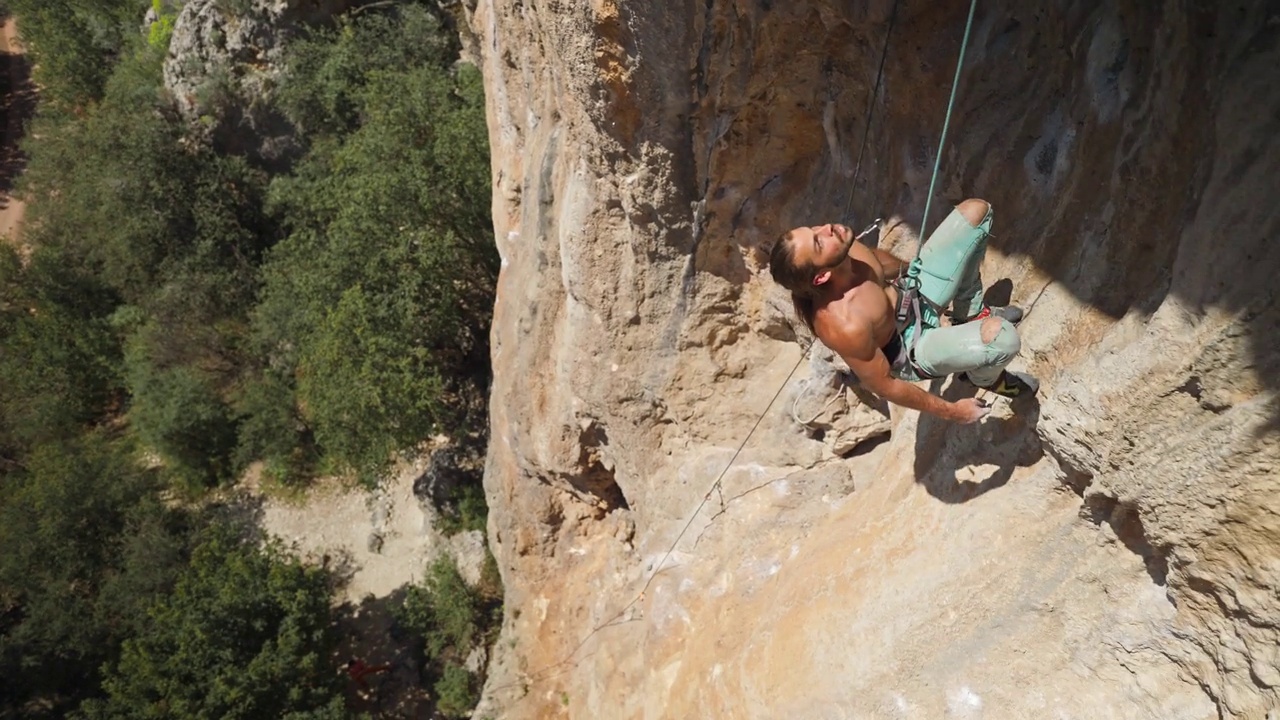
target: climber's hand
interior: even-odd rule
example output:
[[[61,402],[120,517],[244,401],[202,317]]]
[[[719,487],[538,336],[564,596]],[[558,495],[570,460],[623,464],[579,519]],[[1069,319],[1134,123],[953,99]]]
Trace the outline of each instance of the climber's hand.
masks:
[[[956,401],[953,405],[953,420],[961,424],[970,424],[976,422],[989,414],[990,410],[989,406],[984,402],[976,398],[967,398]]]

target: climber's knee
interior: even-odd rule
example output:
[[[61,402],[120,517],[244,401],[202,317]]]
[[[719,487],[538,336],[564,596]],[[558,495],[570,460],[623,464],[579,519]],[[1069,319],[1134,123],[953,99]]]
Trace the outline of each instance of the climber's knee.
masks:
[[[1006,319],[997,317],[988,317],[983,320],[980,329],[980,336],[983,343],[999,357],[1010,359],[1017,355],[1020,350],[1021,344],[1016,327]]]
[[[994,316],[989,316],[983,320],[980,328],[982,343],[989,344],[996,338],[1002,327],[1002,318]]]
[[[971,226],[976,227],[983,222],[992,208],[989,203],[981,199],[972,198],[964,200],[956,208]]]

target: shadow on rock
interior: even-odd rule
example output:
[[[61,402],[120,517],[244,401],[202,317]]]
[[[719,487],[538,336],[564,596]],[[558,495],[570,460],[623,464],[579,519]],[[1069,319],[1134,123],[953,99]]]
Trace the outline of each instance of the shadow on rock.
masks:
[[[1017,467],[1030,467],[1043,457],[1042,443],[1035,430],[1041,413],[1039,401],[1035,396],[1009,401],[998,397],[992,414],[979,423],[961,425],[926,414],[921,415],[916,434],[915,477],[935,498],[950,503],[966,502],[1006,484]],[[977,388],[962,382],[951,382],[940,394],[948,402],[974,396]],[[930,391],[936,393],[944,380],[934,380]],[[1005,415],[998,404],[1008,404],[1013,413]]]

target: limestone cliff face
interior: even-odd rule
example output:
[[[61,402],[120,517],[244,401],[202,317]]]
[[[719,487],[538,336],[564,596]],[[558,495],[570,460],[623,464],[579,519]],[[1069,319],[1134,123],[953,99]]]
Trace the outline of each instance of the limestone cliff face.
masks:
[[[1041,402],[999,407],[982,425],[957,427],[893,407],[888,421],[844,392],[823,410],[867,415],[863,437],[892,426],[889,442],[851,447],[797,425],[791,410],[831,396],[760,255],[792,223],[894,218],[893,228],[919,227],[968,2],[901,2],[878,100],[866,112],[892,3],[726,1],[642,3],[479,0],[467,9],[486,77],[494,168],[494,221],[503,262],[493,333],[492,439],[486,476],[492,541],[507,585],[507,620],[478,717],[990,717],[1171,718],[1264,717],[1280,696],[1280,476],[1277,466],[1277,306],[1280,152],[1280,13],[1273,3],[980,3],[929,225],[965,196],[992,201],[996,227],[983,278],[1028,310],[1019,364],[1043,379]],[[915,251],[910,232],[892,231],[877,241],[903,255]],[[766,407],[770,408],[715,492],[712,485]],[[851,182],[866,122],[871,135],[856,187]],[[962,390],[939,382],[931,389],[956,398]]]

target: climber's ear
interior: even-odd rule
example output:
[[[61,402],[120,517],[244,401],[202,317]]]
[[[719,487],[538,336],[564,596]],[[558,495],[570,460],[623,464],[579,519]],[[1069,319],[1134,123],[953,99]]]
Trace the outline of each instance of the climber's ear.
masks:
[[[813,280],[813,284],[816,286],[822,285],[829,281],[832,275],[831,270],[824,270],[816,275]]]

